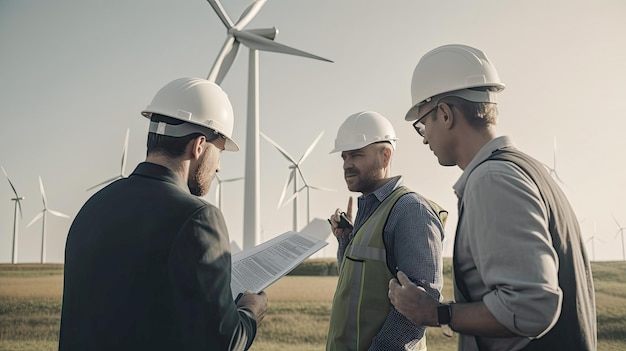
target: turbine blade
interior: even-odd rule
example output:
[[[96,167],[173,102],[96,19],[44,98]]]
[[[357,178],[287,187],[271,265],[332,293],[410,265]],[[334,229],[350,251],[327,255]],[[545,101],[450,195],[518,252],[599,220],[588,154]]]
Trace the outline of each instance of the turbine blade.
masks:
[[[299,194],[300,192],[306,188],[307,187],[301,187],[301,188],[284,201],[279,207],[280,208],[281,208],[285,206],[295,199]]]
[[[310,53],[281,44],[249,31],[232,29],[230,32],[243,44],[252,49],[286,54],[305,57],[328,62],[334,62],[330,60]]]
[[[247,24],[255,17],[266,2],[266,0],[256,0],[246,8],[235,25],[234,26],[237,30],[241,30],[246,27]]]
[[[621,229],[621,226],[617,219],[616,218],[612,213],[611,215],[612,217],[619,229],[620,227]]]
[[[125,167],[126,169],[127,156],[129,137],[129,128],[127,128],[123,147],[121,163],[121,169],[120,174],[123,178],[124,177]]]
[[[228,56],[232,54],[236,56],[238,48],[238,45],[236,49],[234,45],[236,41],[235,37],[229,34],[220,51],[207,78],[207,80],[214,82],[219,85],[221,84],[221,80],[218,81],[218,77],[223,78],[230,68],[230,65],[234,59],[234,56],[231,60],[229,65],[224,66],[224,62],[226,62]]]
[[[229,29],[233,26],[233,23],[224,9],[220,1],[218,0],[207,0],[211,6],[225,26]]]
[[[114,177],[109,179],[95,185],[85,190],[87,191],[91,190],[100,186],[103,185],[110,183],[116,180],[121,178],[120,176],[116,176]]]
[[[240,177],[236,178],[224,179],[223,182],[232,182],[244,179],[244,177]]]
[[[279,200],[278,207],[279,208],[280,208],[288,188],[291,182],[295,177],[295,175],[294,171],[291,171],[289,176],[284,186]]]
[[[68,215],[55,210],[48,209],[48,212],[53,215],[60,217],[67,218],[69,219],[71,217]]]
[[[298,162],[298,165],[302,164],[312,151],[323,135],[324,133],[324,131],[322,131],[312,143],[302,156]]]
[[[338,191],[335,189],[327,188],[323,187],[315,186],[308,186],[312,189],[324,191],[334,192]]]
[[[225,56],[220,69],[219,68],[218,74],[216,80],[216,84],[221,84],[233,63],[237,55],[239,48],[240,43],[238,41],[234,41],[231,49]]]
[[[43,216],[44,212],[45,211],[41,211],[27,224],[26,228],[30,227],[30,226]]]
[[[297,164],[294,159],[290,156],[288,152],[285,150],[277,143],[271,139],[266,135],[262,132],[259,132],[262,137],[264,138],[278,150],[288,161],[295,165],[297,165]]]
[[[17,199],[18,197],[19,199],[19,195],[18,195],[16,190],[10,179],[7,174],[4,168],[0,166],[12,189]]]
[[[43,184],[41,177],[39,175],[39,180],[40,190],[42,197],[44,208],[45,209],[47,209],[47,201]]]

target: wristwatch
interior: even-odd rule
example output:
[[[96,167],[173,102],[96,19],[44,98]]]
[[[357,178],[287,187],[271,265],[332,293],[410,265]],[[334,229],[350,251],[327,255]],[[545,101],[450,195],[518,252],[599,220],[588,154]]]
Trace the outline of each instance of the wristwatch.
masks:
[[[453,302],[447,302],[442,304],[437,307],[438,325],[441,327],[442,331],[445,336],[451,336],[455,333],[450,326],[452,315],[452,307]]]

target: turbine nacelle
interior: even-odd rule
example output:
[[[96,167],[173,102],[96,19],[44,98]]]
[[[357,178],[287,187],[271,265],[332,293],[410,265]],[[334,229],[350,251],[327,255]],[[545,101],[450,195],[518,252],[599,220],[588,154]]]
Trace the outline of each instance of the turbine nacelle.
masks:
[[[279,31],[276,27],[268,28],[254,29],[244,30],[245,26],[254,18],[267,0],[257,0],[247,7],[236,24],[234,24],[218,0],[207,0],[227,29],[227,37],[206,79],[220,85],[234,61],[238,52],[240,43],[252,50],[266,51],[305,57],[328,62],[334,62],[327,59],[274,41]]]

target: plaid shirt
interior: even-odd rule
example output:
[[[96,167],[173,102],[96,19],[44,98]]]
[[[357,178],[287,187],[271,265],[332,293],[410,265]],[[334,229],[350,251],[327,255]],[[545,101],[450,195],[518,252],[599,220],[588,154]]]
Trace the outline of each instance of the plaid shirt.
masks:
[[[427,292],[437,300],[442,300],[441,289],[443,284],[442,267],[442,250],[443,230],[442,225],[436,212],[427,200],[417,193],[410,193],[401,197],[390,212],[384,231],[384,240],[386,248],[387,257],[394,256],[398,269],[404,272],[415,283],[425,288]],[[426,328],[417,326],[392,307],[383,326],[373,341],[370,350],[405,350],[405,346],[415,345],[423,336]],[[339,246],[337,255],[339,268],[340,267],[346,247],[357,231],[390,193],[397,187],[402,185],[401,175],[393,178],[373,193],[358,198],[358,210],[354,223],[354,228],[349,237],[338,240]]]

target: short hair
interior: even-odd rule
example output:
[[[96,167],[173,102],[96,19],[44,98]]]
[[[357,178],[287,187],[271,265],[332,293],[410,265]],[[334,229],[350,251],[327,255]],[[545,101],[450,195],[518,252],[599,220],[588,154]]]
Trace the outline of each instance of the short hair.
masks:
[[[497,103],[478,102],[474,102],[458,97],[450,95],[446,96],[445,93],[439,98],[438,103],[445,103],[456,106],[464,115],[469,125],[476,128],[487,127],[487,126],[496,125],[498,114]]]
[[[186,148],[190,141],[200,136],[205,136],[207,141],[211,141],[219,137],[219,134],[209,133],[203,133],[199,132],[190,134],[182,137],[175,137],[149,132],[147,140],[147,154],[162,154],[174,158],[178,157],[184,154]],[[156,122],[161,122],[172,125],[178,125],[186,122],[181,120],[158,114],[152,114],[151,121]]]

